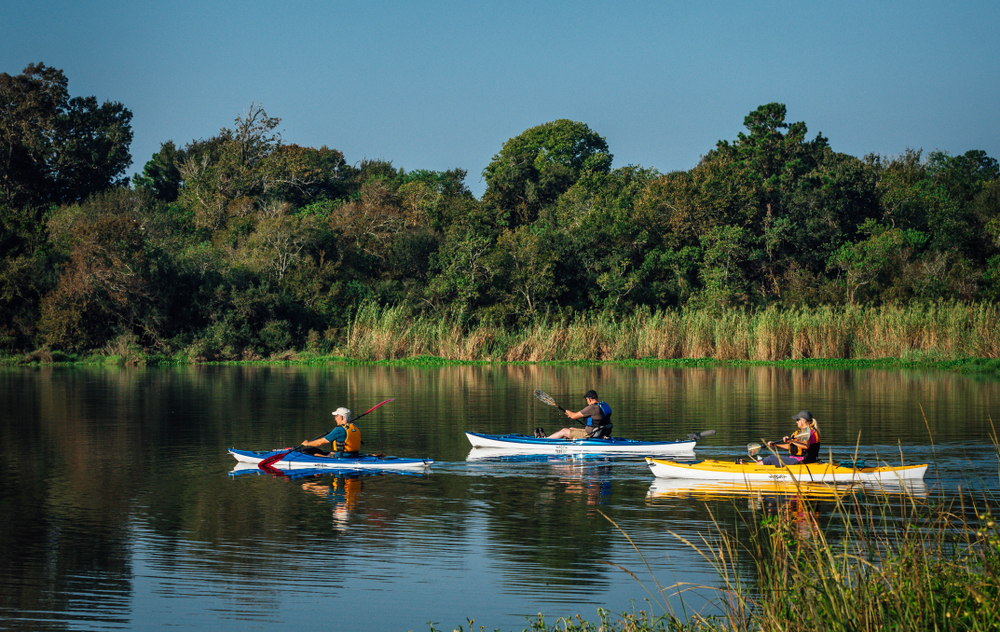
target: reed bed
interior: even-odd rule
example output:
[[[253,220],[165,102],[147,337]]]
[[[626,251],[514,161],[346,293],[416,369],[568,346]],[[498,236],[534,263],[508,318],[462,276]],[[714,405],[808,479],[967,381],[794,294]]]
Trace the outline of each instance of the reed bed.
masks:
[[[740,545],[735,536],[720,529],[715,536],[693,544],[713,565],[720,577],[719,615],[690,617],[686,623],[689,629],[754,630],[826,630],[838,632],[880,630],[996,630],[1000,625],[1000,530],[989,509],[991,503],[983,497],[976,506],[967,496],[952,504],[925,506],[911,498],[896,514],[879,504],[865,506],[844,504],[838,508],[836,542],[819,526],[808,502],[790,509],[786,504],[775,516],[752,516],[747,525],[749,546]]]
[[[802,632],[861,632],[937,630],[974,632],[1000,629],[1000,527],[989,508],[997,505],[990,499],[960,494],[954,503],[930,503],[904,494],[904,501],[890,509],[881,492],[869,490],[875,498],[846,493],[836,501],[837,509],[831,522],[821,528],[815,506],[801,499],[787,500],[773,510],[764,510],[762,503],[736,525],[720,525],[696,543],[677,536],[711,564],[719,577],[717,586],[668,585],[645,586],[629,568],[617,567],[646,589],[648,609],[617,615],[599,608],[596,623],[577,616],[560,618],[550,625],[542,616],[528,621],[530,631],[593,632]],[[684,595],[693,590],[718,596],[706,610],[693,612],[684,605]],[[475,629],[473,620],[468,620],[470,632]]]
[[[830,306],[808,309],[771,307],[757,312],[692,310],[639,310],[625,317],[604,313],[582,315],[568,324],[540,321],[510,330],[492,325],[465,328],[450,319],[411,315],[402,307],[384,307],[368,302],[357,311],[335,353],[358,360],[393,360],[432,355],[449,360],[510,362],[699,359],[765,361],[812,359],[874,360],[888,358],[941,361],[974,358],[1000,358],[1000,312],[994,304],[952,302],[878,307]]]

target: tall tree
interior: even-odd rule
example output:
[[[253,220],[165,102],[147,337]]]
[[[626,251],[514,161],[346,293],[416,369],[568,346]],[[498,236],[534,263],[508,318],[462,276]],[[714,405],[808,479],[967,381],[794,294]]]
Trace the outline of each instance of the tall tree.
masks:
[[[123,175],[132,160],[128,149],[132,140],[131,120],[133,114],[118,102],[98,103],[95,97],[69,97],[66,78],[62,71],[40,63],[28,65],[19,76],[0,73],[0,203],[16,206],[39,205],[79,201],[94,193],[125,182]]]
[[[586,172],[609,173],[613,158],[605,139],[582,123],[561,119],[534,127],[507,141],[482,172],[487,185],[482,201],[496,213],[498,223],[510,227],[533,222],[538,216],[540,209],[554,202]]]

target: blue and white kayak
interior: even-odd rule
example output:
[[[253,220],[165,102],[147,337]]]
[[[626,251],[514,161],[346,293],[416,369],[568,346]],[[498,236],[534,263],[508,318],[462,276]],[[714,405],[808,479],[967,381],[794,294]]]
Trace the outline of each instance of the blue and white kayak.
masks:
[[[466,435],[473,447],[480,448],[505,448],[536,452],[543,452],[560,454],[569,453],[615,453],[639,455],[693,453],[697,440],[690,440],[660,442],[640,441],[615,437],[602,439],[591,439],[585,438],[572,440],[540,438],[519,434],[494,435],[466,431]]]
[[[429,469],[391,469],[383,470],[375,468],[356,468],[349,466],[338,468],[323,467],[319,468],[300,468],[279,470],[272,468],[262,469],[258,465],[244,462],[238,462],[232,471],[227,474],[232,478],[257,476],[264,475],[279,476],[292,480],[324,476],[344,476],[353,477],[362,476],[371,477],[391,475],[426,477],[429,473]]]
[[[355,457],[327,457],[316,455],[307,455],[300,452],[291,452],[285,457],[271,464],[271,467],[281,470],[312,468],[340,469],[407,470],[428,468],[434,461],[430,459],[420,459],[368,454]],[[288,452],[288,448],[269,451],[250,451],[232,448],[228,450],[240,463],[258,464],[269,457]]]

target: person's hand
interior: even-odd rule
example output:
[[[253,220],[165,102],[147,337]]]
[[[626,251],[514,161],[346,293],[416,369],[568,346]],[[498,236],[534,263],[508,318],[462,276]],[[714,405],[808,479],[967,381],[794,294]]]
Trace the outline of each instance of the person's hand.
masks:
[[[573,418],[571,417],[572,413],[571,412],[567,410],[568,411],[564,411],[565,415],[570,418]]]
[[[767,443],[768,447],[773,447],[774,443],[774,441],[768,441]]]
[[[789,436],[784,436],[782,442],[788,442],[789,440]]]

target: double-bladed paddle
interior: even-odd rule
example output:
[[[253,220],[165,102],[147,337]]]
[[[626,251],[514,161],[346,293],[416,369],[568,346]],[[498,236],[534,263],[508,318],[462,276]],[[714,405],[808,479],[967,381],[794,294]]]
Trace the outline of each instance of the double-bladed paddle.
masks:
[[[293,452],[300,452],[306,446],[300,445],[286,451],[280,454],[273,455],[259,462],[258,467],[266,471],[267,468],[280,461]],[[381,402],[362,414],[347,421],[353,422],[363,417],[383,405],[394,400],[394,397]],[[310,440],[314,441],[325,436],[329,432],[325,432]]]

